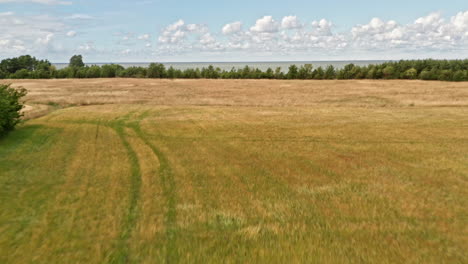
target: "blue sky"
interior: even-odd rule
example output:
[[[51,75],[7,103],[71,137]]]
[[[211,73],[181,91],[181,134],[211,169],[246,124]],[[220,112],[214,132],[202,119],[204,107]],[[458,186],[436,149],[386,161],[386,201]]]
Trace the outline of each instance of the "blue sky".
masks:
[[[468,50],[468,0],[427,1],[370,1],[366,0],[344,1],[332,0],[324,1],[298,0],[294,1],[256,0],[221,1],[207,0],[194,1],[126,0],[102,1],[80,0],[0,0],[0,59],[23,54],[30,54],[56,62],[65,62],[72,54],[83,54],[87,62],[203,61],[346,60],[436,58],[467,58]]]

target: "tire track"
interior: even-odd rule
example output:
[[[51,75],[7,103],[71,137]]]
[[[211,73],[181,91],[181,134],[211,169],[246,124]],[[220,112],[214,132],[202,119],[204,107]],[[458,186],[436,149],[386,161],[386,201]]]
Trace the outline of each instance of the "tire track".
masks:
[[[177,202],[176,185],[172,169],[168,160],[164,153],[153,145],[146,137],[140,126],[140,121],[148,114],[146,113],[141,116],[139,121],[134,123],[131,127],[142,141],[149,147],[159,160],[159,171],[158,173],[162,183],[163,193],[166,199],[167,211],[165,217],[165,222],[166,230],[165,234],[167,243],[166,246],[165,259],[166,263],[177,263],[179,258],[176,246],[176,242],[178,234],[177,217]]]
[[[115,250],[110,257],[109,263],[129,263],[129,250],[128,241],[136,225],[136,221],[138,217],[138,202],[140,198],[140,191],[142,182],[141,175],[141,171],[138,158],[135,152],[126,138],[125,131],[125,120],[121,120],[109,126],[114,129],[120,138],[123,145],[127,152],[131,168],[131,175],[130,198],[129,206],[127,214],[123,222],[122,230],[117,242]]]

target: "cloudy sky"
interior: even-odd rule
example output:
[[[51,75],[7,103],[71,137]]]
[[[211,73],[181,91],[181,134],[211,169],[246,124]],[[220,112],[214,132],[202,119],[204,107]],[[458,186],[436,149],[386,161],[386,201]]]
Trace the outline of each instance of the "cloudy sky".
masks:
[[[232,1],[210,0],[133,0],[0,0],[0,59],[25,54],[30,54],[40,58],[47,58],[53,62],[65,62],[74,54],[82,54],[87,62],[127,62],[228,61],[357,60],[380,59],[449,58],[468,58],[468,0],[395,0],[391,1],[367,0],[281,0],[242,0]]]

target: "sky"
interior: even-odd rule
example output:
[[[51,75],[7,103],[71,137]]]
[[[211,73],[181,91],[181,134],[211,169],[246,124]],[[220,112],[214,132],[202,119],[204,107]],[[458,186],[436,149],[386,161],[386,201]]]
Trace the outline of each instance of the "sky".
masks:
[[[288,0],[239,0],[235,1],[205,0],[111,0],[0,0],[0,59],[28,54],[55,62],[67,62],[73,54],[82,54],[86,62],[210,62],[233,61],[309,61],[350,60],[387,60],[431,58],[440,59],[468,59],[468,0],[394,0],[390,1],[366,0]]]

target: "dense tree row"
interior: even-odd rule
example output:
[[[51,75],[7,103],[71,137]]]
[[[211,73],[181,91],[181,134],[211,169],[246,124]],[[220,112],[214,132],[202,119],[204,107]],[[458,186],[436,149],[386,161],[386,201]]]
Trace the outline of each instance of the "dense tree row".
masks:
[[[162,64],[153,63],[146,67],[131,67],[125,68],[119,65],[114,64],[99,66],[85,66],[80,55],[73,56],[68,67],[57,70],[48,60],[38,60],[28,55],[4,60],[0,64],[0,78],[22,79],[59,78],[112,78],[116,77],[135,78],[188,78],[195,79],[199,78],[216,79],[315,79],[319,80],[326,79],[411,79],[453,81],[468,81],[468,59],[462,60],[406,60],[391,62],[386,62],[378,65],[360,66],[349,64],[341,69],[336,69],[332,66],[314,68],[310,63],[300,66],[292,65],[285,71],[280,68],[273,69],[269,68],[265,71],[247,66],[241,69],[232,68],[228,71],[213,67],[180,70],[172,67],[167,68]]]

